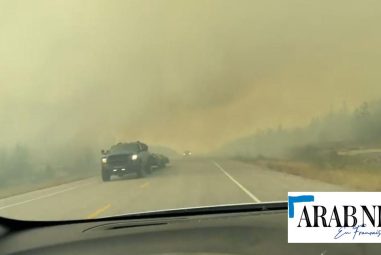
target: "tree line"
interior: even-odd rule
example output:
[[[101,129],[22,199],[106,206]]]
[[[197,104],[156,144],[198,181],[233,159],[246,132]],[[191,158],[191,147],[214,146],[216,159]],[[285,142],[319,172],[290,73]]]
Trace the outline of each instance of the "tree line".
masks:
[[[277,128],[271,128],[257,132],[255,134],[238,139],[222,147],[218,152],[218,154],[231,157],[252,158],[268,157],[277,158],[284,158],[288,159],[292,158],[317,161],[329,159],[339,150],[344,150],[364,148],[381,148],[381,101],[365,102],[351,111],[344,105],[340,110],[332,111],[325,115],[319,118],[314,118],[304,127],[284,129],[280,124]]]

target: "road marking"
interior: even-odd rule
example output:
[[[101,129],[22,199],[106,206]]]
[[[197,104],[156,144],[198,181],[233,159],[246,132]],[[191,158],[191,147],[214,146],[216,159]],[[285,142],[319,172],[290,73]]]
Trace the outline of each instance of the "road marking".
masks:
[[[89,219],[93,219],[95,218],[102,213],[107,210],[111,207],[111,204],[107,204],[107,205],[103,207],[98,209],[94,212],[90,214],[85,218]]]
[[[148,182],[145,183],[140,186],[140,188],[144,188],[148,186],[150,183]]]
[[[0,211],[1,210],[17,206],[21,205],[38,200],[54,196],[68,191],[74,190],[80,187],[82,187],[93,183],[87,183],[85,184],[84,184],[72,187],[62,190],[58,191],[48,194],[44,195],[34,198],[11,204],[4,206],[0,207]]]
[[[0,204],[4,203],[9,200],[19,199],[21,200],[22,198],[35,195],[36,196],[46,193],[53,192],[61,190],[66,187],[66,188],[70,188],[78,185],[84,185],[88,183],[92,183],[96,180],[93,178],[88,178],[83,180],[70,182],[68,183],[59,184],[55,186],[47,187],[39,189],[28,191],[24,193],[18,194],[17,194],[3,198],[0,199]]]
[[[220,170],[232,181],[244,192],[253,200],[257,203],[258,203],[262,202],[254,195],[241,184],[235,179],[225,170],[216,162],[214,161],[212,161],[216,167]]]

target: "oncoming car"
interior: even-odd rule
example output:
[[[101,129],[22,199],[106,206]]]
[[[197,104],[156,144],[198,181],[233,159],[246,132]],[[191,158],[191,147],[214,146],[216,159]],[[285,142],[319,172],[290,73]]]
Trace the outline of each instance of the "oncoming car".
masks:
[[[156,166],[158,168],[164,168],[169,162],[169,158],[161,154],[155,154],[157,153],[153,154],[152,155],[152,160],[153,158],[152,162],[153,166]]]

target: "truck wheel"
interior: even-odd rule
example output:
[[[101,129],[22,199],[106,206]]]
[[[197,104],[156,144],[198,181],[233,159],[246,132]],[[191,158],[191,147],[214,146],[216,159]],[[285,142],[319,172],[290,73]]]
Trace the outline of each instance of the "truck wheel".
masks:
[[[141,165],[141,166],[137,172],[137,174],[138,178],[142,178],[146,176],[146,170],[144,165]]]
[[[151,162],[147,162],[145,169],[145,171],[147,174],[151,174],[152,172],[152,166]]]
[[[161,161],[159,161],[157,165],[159,169],[163,168],[163,162]]]
[[[106,171],[102,171],[102,179],[105,183],[106,182],[110,181],[111,178],[110,173],[109,175]]]

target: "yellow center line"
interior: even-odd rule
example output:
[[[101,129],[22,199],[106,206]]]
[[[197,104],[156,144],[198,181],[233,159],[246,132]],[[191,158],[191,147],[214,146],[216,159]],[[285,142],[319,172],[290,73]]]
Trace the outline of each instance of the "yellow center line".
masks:
[[[103,207],[98,209],[94,212],[88,215],[87,218],[88,219],[93,219],[95,218],[102,213],[107,210],[111,207],[111,204],[107,204],[107,205]]]
[[[146,187],[151,183],[147,182],[143,184],[139,187],[144,188]]]

